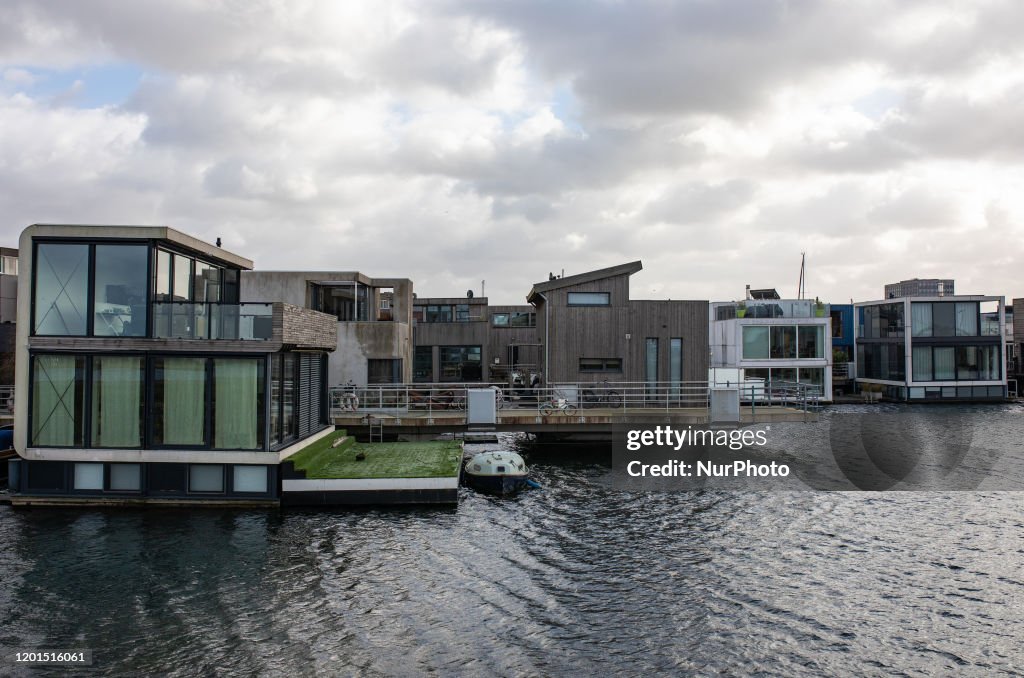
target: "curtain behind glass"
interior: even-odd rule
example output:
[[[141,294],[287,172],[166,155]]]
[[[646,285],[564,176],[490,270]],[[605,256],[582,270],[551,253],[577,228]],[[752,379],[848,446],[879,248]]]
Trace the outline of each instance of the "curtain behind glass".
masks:
[[[205,371],[206,360],[202,358],[164,358],[163,363],[163,437],[161,445],[204,445],[205,389],[206,376]]]
[[[259,361],[255,359],[214,359],[215,378],[215,447],[227,449],[253,449],[258,446],[257,423]]]
[[[933,377],[932,360],[932,349],[929,345],[924,347],[913,347],[912,352],[912,363],[913,361],[912,375],[914,381],[931,381]]]
[[[956,336],[978,336],[978,306],[974,303],[955,303],[955,312]]]
[[[76,401],[76,360],[75,356],[59,355],[43,355],[35,357],[33,376],[32,440],[35,446],[72,446],[81,443],[77,436],[76,417],[80,419],[79,405]]]
[[[951,380],[955,379],[955,353],[953,347],[935,347],[933,355],[934,380]]]
[[[912,336],[917,337],[929,337],[933,335],[932,316],[932,307],[930,303],[912,303],[912,326],[913,324]]]
[[[93,364],[92,430],[92,444],[96,447],[141,447],[141,408],[143,383],[142,376],[142,358],[137,356],[123,357],[94,357]]]

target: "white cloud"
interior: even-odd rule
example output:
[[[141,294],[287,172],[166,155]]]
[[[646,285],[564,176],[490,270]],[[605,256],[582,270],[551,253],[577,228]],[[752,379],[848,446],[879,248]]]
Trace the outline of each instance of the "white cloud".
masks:
[[[67,2],[21,0],[0,6],[0,200],[8,245],[29,222],[168,223],[251,256],[261,268],[359,268],[375,275],[410,276],[424,295],[457,294],[486,278],[489,298],[514,303],[550,271],[571,273],[641,258],[637,296],[725,299],[739,296],[745,283],[794,291],[800,251],[809,252],[811,292],[827,299],[874,298],[889,279],[926,274],[960,276],[972,291],[1022,294],[1013,261],[1024,252],[1024,173],[1021,169],[1024,7],[1010,0],[988,0],[954,8],[931,1],[763,2],[736,12],[726,4],[692,0],[623,3],[549,2],[295,2]],[[128,64],[145,74],[123,102],[88,108],[76,91],[102,86],[74,73],[102,64]]]

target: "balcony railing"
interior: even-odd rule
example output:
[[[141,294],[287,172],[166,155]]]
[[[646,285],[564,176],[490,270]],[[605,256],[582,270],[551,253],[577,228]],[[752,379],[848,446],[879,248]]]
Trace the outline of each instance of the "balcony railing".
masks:
[[[829,317],[831,308],[829,304],[818,305],[814,300],[747,300],[741,304],[723,304],[716,307],[715,320],[727,320],[740,317],[749,318],[802,318]]]
[[[238,304],[171,302],[155,302],[153,306],[153,338],[168,339],[232,340],[254,341],[272,339],[273,307],[272,303],[248,303]]]

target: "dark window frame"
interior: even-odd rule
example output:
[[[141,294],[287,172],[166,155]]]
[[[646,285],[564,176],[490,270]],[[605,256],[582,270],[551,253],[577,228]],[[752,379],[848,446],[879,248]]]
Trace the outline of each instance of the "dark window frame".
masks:
[[[607,307],[611,306],[610,292],[588,292],[578,291],[576,292],[567,292],[566,301],[566,305],[569,307]],[[578,294],[595,295],[603,295],[606,300],[606,303],[585,303],[573,302],[572,299],[573,295],[580,295]]]

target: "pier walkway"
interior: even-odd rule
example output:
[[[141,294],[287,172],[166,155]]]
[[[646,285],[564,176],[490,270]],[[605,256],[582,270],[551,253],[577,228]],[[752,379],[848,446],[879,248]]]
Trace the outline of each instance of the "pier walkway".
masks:
[[[636,424],[706,425],[712,423],[708,382],[662,383],[630,383],[602,382],[595,384],[557,384],[545,387],[509,389],[497,384],[392,384],[353,388],[332,388],[330,394],[330,418],[334,424],[362,437],[386,436],[425,437],[447,432],[523,432],[542,435],[593,435],[603,438],[610,437],[614,426]],[[820,393],[808,385],[787,383],[765,384],[740,386],[739,424],[785,421],[816,421],[820,408]],[[497,408],[493,421],[478,422],[467,409],[469,390],[494,389]]]

